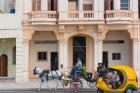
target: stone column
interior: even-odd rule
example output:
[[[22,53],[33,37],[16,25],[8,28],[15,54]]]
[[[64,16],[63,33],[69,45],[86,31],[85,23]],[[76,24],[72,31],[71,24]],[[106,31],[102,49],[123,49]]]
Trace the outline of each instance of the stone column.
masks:
[[[18,34],[17,38],[16,39],[16,76],[15,81],[18,82],[22,82],[23,80],[23,64],[24,60],[23,62],[24,57],[23,59],[24,54],[23,47],[23,39],[19,36],[22,36]],[[17,31],[21,33],[23,32],[19,31]]]
[[[29,77],[29,40],[28,39],[24,39],[24,60],[23,67],[24,67],[23,71],[24,77],[24,81],[28,81]]]
[[[78,4],[79,12],[79,17],[82,21],[83,17],[83,0],[78,0]]]
[[[41,0],[41,10],[48,10],[48,0]]]
[[[138,10],[139,12],[138,7],[138,1],[140,0],[130,0],[130,11],[133,11],[133,15],[134,17],[133,18],[137,20],[138,18]]]
[[[121,4],[120,0],[114,0],[114,10],[120,10],[121,9],[120,2]]]
[[[95,13],[97,12],[94,13],[98,17],[98,20],[104,20],[104,0],[98,0],[98,1],[96,1],[96,3],[98,7],[98,9],[96,8],[98,12],[97,15]],[[98,15],[98,16],[97,15]]]
[[[59,20],[67,20],[68,18],[68,0],[58,0],[58,6],[59,16]]]
[[[102,63],[102,59],[103,47],[103,41],[101,41],[97,40],[96,42],[95,40],[94,46],[94,50],[95,48],[94,53],[94,61],[95,65],[94,66],[95,70],[97,70],[98,64],[98,63]]]
[[[132,52],[133,58],[133,68],[136,72],[139,79],[140,79],[140,66],[139,68],[140,64],[140,61],[139,63],[140,59],[140,40],[133,40],[133,50],[132,48],[133,54]]]
[[[28,13],[32,11],[32,0],[24,0],[24,13]]]
[[[69,44],[64,40],[59,40],[59,69],[65,71],[63,72],[68,73],[68,51],[67,53],[68,49],[67,50],[68,46],[67,44]]]
[[[34,32],[33,30],[27,29],[26,30],[23,26],[24,30],[23,28],[23,41],[24,39],[23,44],[24,54],[23,59],[24,57],[23,64],[23,79],[26,83],[29,79],[29,42],[31,39]]]

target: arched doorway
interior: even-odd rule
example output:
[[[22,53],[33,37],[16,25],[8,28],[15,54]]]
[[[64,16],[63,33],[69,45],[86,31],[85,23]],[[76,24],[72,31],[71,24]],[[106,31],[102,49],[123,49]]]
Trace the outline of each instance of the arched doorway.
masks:
[[[35,77],[32,72],[32,70],[35,66],[39,66],[42,69],[54,70],[58,70],[59,69],[58,54],[58,43],[56,35],[53,31],[35,31],[33,35],[31,40],[30,41],[29,56],[30,54],[29,61],[29,77],[31,78],[35,78]]]
[[[6,54],[4,54],[0,56],[0,76],[7,76],[7,72],[8,62],[8,58]]]
[[[85,65],[86,65],[87,71],[92,71],[94,68],[94,40],[91,36],[87,35],[79,34],[81,35],[75,35],[71,36],[68,40],[68,66],[70,70],[71,70],[71,69],[77,62],[77,58],[80,58],[84,66]]]
[[[76,64],[77,60],[77,58],[80,58],[82,62],[83,65],[86,65],[86,37],[82,36],[77,36],[73,37],[73,66]]]
[[[103,62],[106,64],[108,64],[108,66],[119,65],[125,65],[132,66],[133,62],[132,64],[132,39],[131,41],[130,36],[128,32],[126,31],[117,31],[113,30],[115,31],[109,31],[106,35],[106,37],[103,43]]]

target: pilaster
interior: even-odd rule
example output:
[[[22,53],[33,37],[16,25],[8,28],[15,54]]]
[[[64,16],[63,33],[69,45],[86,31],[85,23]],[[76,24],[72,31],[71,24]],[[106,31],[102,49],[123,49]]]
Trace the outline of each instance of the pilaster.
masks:
[[[41,0],[41,10],[48,10],[48,0]]]

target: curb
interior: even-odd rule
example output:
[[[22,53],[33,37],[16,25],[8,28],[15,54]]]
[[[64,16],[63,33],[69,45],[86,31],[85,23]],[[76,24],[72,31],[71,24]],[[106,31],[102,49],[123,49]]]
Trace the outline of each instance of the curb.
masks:
[[[38,91],[38,88],[27,88],[25,89],[0,89],[0,91]],[[73,90],[69,88],[68,88],[62,89],[64,88],[59,88],[57,89],[53,88],[47,89],[49,88],[42,88],[41,91],[63,91],[68,92]],[[87,91],[90,92],[95,92],[97,90],[95,89],[89,89],[85,88],[87,89],[83,88],[85,89],[81,89],[78,91],[87,92]]]

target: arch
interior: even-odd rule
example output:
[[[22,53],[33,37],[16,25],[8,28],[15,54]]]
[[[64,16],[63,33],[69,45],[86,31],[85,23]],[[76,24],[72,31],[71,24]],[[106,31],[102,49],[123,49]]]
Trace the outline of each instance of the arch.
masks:
[[[7,76],[8,74],[8,56],[6,54],[2,54],[0,57],[0,76]]]
[[[92,37],[93,41],[94,40],[96,39],[96,35],[92,34],[94,33],[87,32],[83,31],[85,32],[81,32],[69,33],[66,35],[65,36],[65,40],[67,41],[70,37],[77,36],[87,36]]]
[[[120,31],[114,30],[110,30],[112,31],[108,31],[106,34],[105,39],[103,45],[103,52],[107,52],[108,60],[108,62],[109,66],[116,65],[127,65],[131,66],[133,65],[132,62],[132,41],[130,35],[130,33],[128,31],[124,30],[118,30]],[[103,57],[105,56],[107,55],[103,55]],[[120,56],[119,57],[119,58],[116,57]],[[106,58],[105,60],[107,60]]]
[[[86,65],[87,71],[92,71],[94,67],[94,46],[95,48],[94,43],[95,42],[93,36],[85,34],[72,34],[74,35],[70,35],[70,38],[69,36],[67,43],[68,41],[68,67],[71,69],[76,63],[77,58],[80,58],[84,66],[85,65]],[[75,42],[74,44],[74,40],[81,40],[79,43],[77,43],[78,44],[77,46],[76,44]],[[76,41],[77,42],[79,42],[77,41]],[[84,42],[86,43],[83,43]]]

